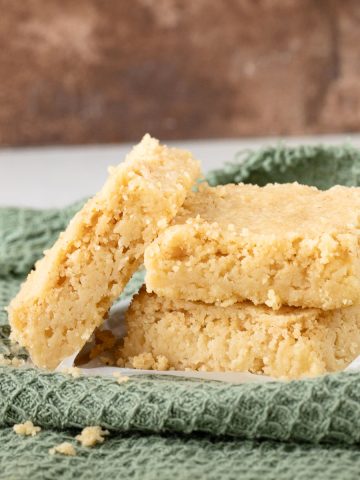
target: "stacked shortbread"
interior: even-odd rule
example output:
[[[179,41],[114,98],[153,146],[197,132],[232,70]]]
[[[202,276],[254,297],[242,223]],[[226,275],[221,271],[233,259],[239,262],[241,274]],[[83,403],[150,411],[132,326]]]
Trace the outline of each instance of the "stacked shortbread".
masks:
[[[146,285],[134,299],[127,315],[127,334],[120,349],[118,364],[137,368],[222,371],[247,371],[288,378],[298,378],[343,369],[360,353],[360,189],[338,186],[326,191],[296,184],[257,186],[251,185],[203,186],[195,192],[190,191],[200,174],[199,165],[188,152],[161,145],[147,134],[119,166],[113,169],[102,190],[83,207],[54,245],[37,264],[8,308],[13,339],[27,348],[34,363],[42,367],[55,368],[63,358],[78,351],[103,322],[112,303],[119,295],[134,272],[144,263],[147,271]]]
[[[172,224],[145,250],[146,286],[134,299],[126,317],[128,331],[121,349],[119,363],[138,368],[221,371],[248,371],[286,378],[299,378],[344,369],[360,352],[360,189],[336,186],[326,191],[296,184],[270,185],[263,187],[248,185],[229,185],[212,188],[207,186],[189,195]]]

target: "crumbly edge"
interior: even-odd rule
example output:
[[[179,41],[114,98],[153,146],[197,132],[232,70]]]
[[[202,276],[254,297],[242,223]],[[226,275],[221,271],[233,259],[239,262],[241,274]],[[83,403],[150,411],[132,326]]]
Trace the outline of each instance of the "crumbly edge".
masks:
[[[230,225],[227,231],[221,230],[218,225],[210,224],[192,218],[187,224],[171,226],[145,250],[146,283],[148,290],[164,297],[219,304],[224,306],[250,299],[255,304],[265,304],[276,310],[283,305],[320,308],[327,310],[360,304],[360,269],[359,240],[356,235],[324,235],[316,240],[289,236],[282,239],[263,236],[251,236],[246,230],[240,235],[233,231]]]
[[[263,306],[257,307],[250,304],[239,304],[228,307],[219,307],[192,302],[168,300],[142,291],[133,301],[126,318],[128,332],[123,345],[119,352],[120,361],[128,367],[147,369],[158,369],[158,360],[161,356],[166,360],[162,369],[213,371],[248,371],[280,378],[291,379],[316,376],[327,372],[344,369],[360,352],[360,307],[350,307],[328,312],[312,309],[283,308],[277,312]]]

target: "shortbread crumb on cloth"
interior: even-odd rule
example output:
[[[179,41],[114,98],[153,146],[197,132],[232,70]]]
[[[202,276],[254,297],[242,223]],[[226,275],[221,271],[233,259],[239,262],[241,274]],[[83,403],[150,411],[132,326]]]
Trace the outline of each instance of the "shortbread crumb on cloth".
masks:
[[[50,455],[54,455],[57,453],[68,456],[74,456],[76,455],[76,451],[73,445],[69,442],[64,442],[54,447],[49,449],[49,453]]]
[[[103,443],[105,439],[105,436],[109,435],[109,431],[103,429],[99,426],[88,426],[83,429],[80,434],[75,437],[77,441],[81,443],[82,446],[87,447],[92,447],[99,443]]]
[[[6,366],[19,367],[24,366],[26,362],[25,361],[24,359],[17,357],[8,358],[6,357],[2,354],[0,354],[0,366]]]
[[[26,422],[19,424],[15,424],[13,427],[14,432],[18,435],[25,436],[34,436],[38,434],[41,430],[41,427],[37,426],[33,426],[35,425],[30,421],[26,421]]]
[[[124,375],[119,372],[115,372],[114,371],[113,376],[117,381],[117,383],[121,384],[124,383],[128,382],[130,378],[128,376]]]
[[[68,368],[62,368],[60,371],[60,373],[66,374],[71,376],[74,378],[79,378],[81,375],[81,369],[77,367],[70,367]]]

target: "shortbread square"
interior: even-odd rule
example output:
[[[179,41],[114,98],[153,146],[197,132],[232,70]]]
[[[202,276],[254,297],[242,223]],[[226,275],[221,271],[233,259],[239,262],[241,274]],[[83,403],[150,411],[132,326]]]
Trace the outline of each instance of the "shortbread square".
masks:
[[[360,188],[336,186],[326,191],[294,183],[290,184],[270,184],[264,187],[252,185],[229,185],[212,188],[205,186],[200,192],[190,194],[172,225],[146,249],[145,256],[147,290],[168,298],[198,301],[226,306],[238,302],[249,300],[256,304],[265,304],[275,309],[283,305],[331,309],[360,304]]]
[[[134,299],[126,315],[127,334],[119,353],[119,364],[135,368],[189,370],[225,372],[247,371],[279,378],[294,379],[314,376],[343,369],[360,354],[360,307],[354,306],[328,311],[317,309],[304,309],[293,307],[283,307],[277,311],[265,306],[255,306],[249,302],[239,303],[226,307],[222,307],[203,303],[168,299],[148,293],[143,289]]]
[[[200,174],[199,165],[189,152],[160,145],[157,140],[146,134],[142,141],[131,152],[123,163],[111,169],[109,177],[101,191],[89,201],[73,219],[54,245],[37,264],[8,308],[13,339],[27,348],[34,363],[38,366],[52,368],[56,367],[62,359],[78,350],[90,337],[94,329],[102,323],[112,303],[120,294],[130,278],[143,262],[144,249],[169,223],[177,213],[188,192]]]

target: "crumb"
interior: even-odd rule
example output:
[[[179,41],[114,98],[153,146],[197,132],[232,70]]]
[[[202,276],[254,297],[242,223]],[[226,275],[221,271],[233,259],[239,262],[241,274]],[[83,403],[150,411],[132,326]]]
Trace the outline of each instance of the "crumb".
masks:
[[[99,426],[90,426],[84,428],[79,435],[75,437],[77,441],[81,443],[85,447],[91,447],[99,443],[104,443],[104,436],[109,435],[109,431],[103,429]]]
[[[70,368],[65,368],[61,370],[61,373],[70,375],[75,378],[79,378],[81,375],[81,369],[80,369],[77,367],[68,367]]]
[[[148,352],[144,352],[130,358],[129,359],[129,364],[130,368],[140,369],[147,370],[169,370],[169,362],[167,358],[163,355],[152,356],[154,355]]]
[[[2,354],[0,354],[0,366],[10,366],[11,364],[11,359],[6,357]]]
[[[265,301],[265,305],[275,310],[277,310],[281,307],[281,303],[280,298],[275,292],[273,289],[270,289],[267,294],[267,300]]]
[[[144,352],[130,358],[129,359],[130,363],[132,367],[133,368],[146,370],[155,369],[155,360],[152,354],[147,352]]]
[[[19,367],[24,365],[25,364],[25,360],[21,358],[16,357],[10,358],[5,357],[3,354],[0,354],[0,366],[8,366]]]
[[[119,372],[114,372],[113,375],[116,379],[119,384],[127,382],[129,379],[129,377],[124,375]]]
[[[14,432],[18,435],[25,436],[34,436],[41,431],[41,427],[33,425],[32,421],[28,421],[19,424],[15,424],[13,427]]]
[[[13,357],[11,360],[11,366],[18,367],[25,365],[25,363],[26,363],[24,359],[17,357]]]
[[[158,355],[156,358],[155,369],[158,370],[168,370],[169,368],[169,362],[167,358],[163,355]]]
[[[59,453],[63,455],[71,456],[75,456],[76,455],[76,451],[74,447],[71,443],[68,442],[64,442],[54,447],[49,449],[50,456],[51,455],[55,455],[53,454]]]

